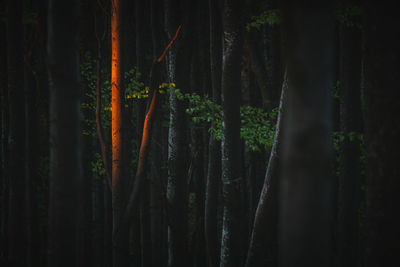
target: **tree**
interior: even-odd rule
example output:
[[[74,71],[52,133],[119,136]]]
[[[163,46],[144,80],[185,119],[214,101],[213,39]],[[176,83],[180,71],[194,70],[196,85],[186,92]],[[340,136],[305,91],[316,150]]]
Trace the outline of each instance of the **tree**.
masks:
[[[82,163],[80,111],[79,42],[78,33],[79,1],[60,2],[51,0],[48,6],[48,36],[47,40],[48,56],[48,65],[50,92],[50,188],[49,229],[49,243],[48,266],[78,266],[78,250],[79,246],[78,239],[80,235],[79,216],[79,209],[82,198]]]
[[[125,192],[126,180],[124,176],[123,166],[124,160],[123,123],[124,92],[122,87],[121,76],[121,48],[120,15],[120,0],[112,0],[111,28],[111,43],[112,47],[111,70],[112,102],[112,189],[112,201],[113,223],[113,264],[115,267],[127,265],[128,259],[128,225],[122,221],[122,217],[125,211]]]
[[[282,142],[282,127],[284,119],[286,100],[287,82],[287,78],[286,76],[283,84],[274,138],[274,142],[271,150],[263,186],[259,200],[254,220],[246,261],[246,267],[254,266],[267,265],[276,266],[277,264],[277,224],[278,209],[277,197],[279,181],[279,174],[280,158]]]
[[[397,240],[400,235],[398,208],[398,193],[400,189],[400,183],[398,178],[400,174],[400,169],[397,158],[397,154],[400,148],[399,138],[400,134],[400,124],[399,117],[393,114],[399,114],[399,106],[398,102],[399,96],[398,86],[399,82],[399,39],[394,37],[399,34],[399,18],[393,6],[367,5],[367,23],[365,29],[365,97],[366,111],[365,115],[366,127],[366,140],[367,144],[366,151],[367,162],[366,189],[366,220],[365,267],[381,265],[384,261],[387,266],[395,266],[399,265],[398,251],[399,247]]]
[[[242,184],[240,127],[240,76],[241,70],[240,66],[241,58],[241,22],[240,18],[241,10],[241,6],[238,1],[225,0],[223,16],[224,50],[224,54],[222,78],[222,139],[221,143],[222,149],[222,175],[223,197],[224,204],[220,264],[221,267],[230,266],[241,266],[243,263],[243,256],[241,244],[242,238],[242,227],[241,223],[242,211],[241,194],[242,196]]]
[[[285,62],[287,70],[288,86],[287,111],[283,131],[282,169],[280,201],[280,229],[279,233],[280,253],[279,261],[282,266],[330,266],[332,259],[331,255],[332,247],[332,213],[333,209],[332,184],[331,120],[331,89],[333,85],[333,59],[334,53],[333,44],[334,28],[333,11],[331,7],[315,9],[288,6],[289,2],[285,2],[283,12],[283,24]]]
[[[358,259],[358,238],[359,230],[358,212],[360,200],[360,181],[361,177],[360,158],[360,136],[362,128],[361,101],[361,29],[355,26],[346,25],[346,22],[341,22],[340,29],[340,68],[339,72],[340,124],[340,128],[341,132],[344,136],[344,140],[341,144],[340,151],[338,199],[338,234],[337,238],[338,260],[338,266],[356,266]]]
[[[170,116],[168,140],[168,170],[167,191],[168,211],[167,209],[168,219],[168,266],[173,266],[180,267],[187,266],[188,259],[187,254],[187,180],[187,156],[188,152],[187,141],[187,127],[185,112],[185,103],[178,100],[172,89],[169,96],[170,112]],[[194,13],[189,8],[194,5],[193,1],[186,1],[166,0],[164,5],[165,15],[165,30],[169,38],[172,38],[176,28],[183,23],[182,36],[180,42],[175,48],[171,50],[167,58],[167,70],[169,83],[175,82],[176,86],[184,92],[187,92],[189,88],[189,78],[186,72],[188,65],[187,59],[189,56],[190,47],[189,36],[191,30],[189,20],[189,16]]]
[[[8,198],[8,181],[7,168],[8,164],[6,158],[7,160],[7,146],[8,112],[7,96],[8,92],[7,83],[7,44],[6,35],[0,35],[0,57],[5,59],[0,66],[0,85],[1,89],[0,94],[1,118],[0,116],[1,126],[0,124],[1,132],[1,141],[0,145],[1,149],[0,154],[1,159],[0,164],[0,180],[1,195],[0,202],[1,207],[0,218],[1,216],[0,225],[0,251],[3,251],[3,256],[1,256],[0,261],[1,263],[7,261],[7,235],[6,228],[7,230]],[[0,23],[1,31],[7,32],[6,22]]]
[[[9,199],[8,206],[8,258],[10,266],[26,266],[27,246],[26,218],[25,217],[26,212],[25,191],[26,186],[25,179],[25,172],[23,167],[25,163],[25,114],[24,103],[23,72],[23,35],[22,14],[23,6],[22,1],[8,1],[7,20],[7,51],[8,95],[8,111],[9,117],[8,140],[8,171],[7,169],[9,187],[8,192]]]
[[[210,137],[209,143],[208,171],[207,175],[205,199],[205,232],[206,250],[208,261],[208,265],[211,267],[215,267],[219,265],[219,248],[217,230],[217,217],[218,195],[220,185],[221,173],[221,143],[214,138]],[[210,34],[210,58],[211,80],[212,94],[213,102],[220,105],[221,99],[221,84],[222,62],[222,22],[220,18],[221,10],[220,1],[209,0]]]

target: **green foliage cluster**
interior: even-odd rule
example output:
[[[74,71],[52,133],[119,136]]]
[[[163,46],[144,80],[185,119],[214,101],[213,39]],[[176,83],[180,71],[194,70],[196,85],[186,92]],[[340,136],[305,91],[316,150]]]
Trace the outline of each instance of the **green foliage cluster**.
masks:
[[[137,99],[149,97],[148,96],[148,90],[149,92],[148,86],[144,89],[144,83],[140,81],[141,73],[137,70],[136,66],[124,74],[124,78],[125,78],[127,82],[127,86],[125,92],[125,98],[127,99],[134,98],[139,98]]]
[[[95,118],[97,98],[96,85],[97,76],[96,75],[97,59],[93,58],[89,52],[83,54],[80,66],[82,81],[82,90],[85,94],[84,100],[81,106],[83,116],[83,135],[90,136],[98,142],[96,119]],[[100,111],[100,117],[102,124],[105,133],[109,133],[111,128],[111,93],[110,72],[102,68],[101,73],[101,102],[103,107]],[[124,81],[126,85],[125,92],[125,108],[128,108],[134,97],[138,99],[147,97],[148,88],[143,89],[145,85],[139,81],[141,74],[135,67],[124,74]],[[100,153],[94,153],[92,157],[91,164],[92,173],[97,177],[101,177],[105,175],[105,171]],[[132,165],[137,165],[137,157],[133,156],[131,160]],[[132,140],[132,147],[137,148],[137,140]],[[103,136],[107,139],[108,135]],[[135,151],[133,155],[137,154]]]
[[[281,11],[278,9],[266,9],[266,10],[261,13],[261,14],[253,16],[250,17],[250,22],[246,24],[246,30],[249,31],[253,28],[255,28],[259,30],[261,26],[266,24],[270,26],[274,26],[280,24],[282,20]]]
[[[241,125],[240,134],[246,145],[253,151],[259,151],[272,147],[275,129],[275,121],[277,114],[277,108],[270,113],[265,112],[260,108],[252,107],[240,107]],[[179,89],[171,88],[179,101],[188,101],[188,106],[185,112],[191,116],[191,121],[196,125],[202,127],[208,127],[211,136],[217,140],[222,140],[222,110],[220,105],[214,103],[207,94],[201,95],[195,93],[189,94],[190,93],[183,94]]]
[[[94,153],[94,157],[91,162],[92,173],[95,174],[96,177],[103,177],[105,174],[105,167],[104,169],[102,158],[100,154],[100,153],[95,152],[97,153]]]
[[[92,136],[97,138],[97,130],[95,117],[96,107],[96,101],[97,97],[96,90],[96,71],[97,59],[93,58],[88,52],[83,55],[83,59],[80,65],[80,68],[82,80],[83,91],[86,92],[85,95],[86,100],[81,105],[83,113],[83,120],[84,126],[83,134]],[[101,95],[101,101],[103,106],[108,107],[111,105],[111,93],[110,74],[103,70],[102,69],[101,76],[102,74]],[[100,111],[102,125],[104,129],[110,129],[111,125],[111,115],[106,108]],[[93,114],[93,116],[85,116],[86,113]]]
[[[336,9],[336,17],[339,22],[344,25],[351,28],[355,28],[362,29],[362,22],[365,11],[363,7],[359,5],[350,4],[346,3],[342,3],[344,4],[339,4],[337,8]]]

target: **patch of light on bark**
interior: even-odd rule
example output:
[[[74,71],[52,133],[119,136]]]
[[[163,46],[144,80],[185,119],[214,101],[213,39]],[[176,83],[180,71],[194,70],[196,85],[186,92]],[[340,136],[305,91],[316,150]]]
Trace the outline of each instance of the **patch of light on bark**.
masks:
[[[223,220],[223,226],[221,240],[221,247],[220,262],[220,266],[226,266],[226,260],[229,256],[230,253],[228,245],[229,241],[229,236],[230,234],[228,228],[227,230],[229,223],[229,219],[228,217],[226,208],[224,209]]]

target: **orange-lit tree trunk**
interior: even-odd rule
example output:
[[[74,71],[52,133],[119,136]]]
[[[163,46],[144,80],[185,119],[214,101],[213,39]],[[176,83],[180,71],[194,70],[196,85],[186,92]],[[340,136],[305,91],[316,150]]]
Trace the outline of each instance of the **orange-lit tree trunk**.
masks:
[[[127,259],[128,250],[127,246],[128,236],[126,224],[120,226],[120,219],[123,211],[124,199],[124,185],[122,168],[123,160],[123,133],[122,129],[123,101],[123,96],[121,80],[121,63],[120,12],[120,0],[113,0],[112,3],[111,26],[111,44],[112,48],[111,69],[112,101],[112,198],[113,220],[113,263],[114,267],[125,266]]]

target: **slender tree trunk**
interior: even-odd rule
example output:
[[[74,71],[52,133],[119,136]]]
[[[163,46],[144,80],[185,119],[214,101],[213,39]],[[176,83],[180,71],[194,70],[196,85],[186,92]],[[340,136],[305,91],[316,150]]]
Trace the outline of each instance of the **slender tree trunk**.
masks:
[[[146,53],[145,46],[145,30],[146,30],[145,1],[141,0],[135,0],[135,11],[136,21],[135,25],[136,29],[136,65],[138,70],[141,74],[139,81],[141,82],[145,82],[145,51]],[[146,106],[145,105],[145,101],[137,101],[136,106],[137,104],[137,122],[138,128],[137,132],[138,140],[141,140],[141,138],[144,120]]]
[[[398,193],[400,189],[400,167],[398,161],[398,152],[400,148],[400,123],[398,114],[400,113],[398,100],[400,96],[398,88],[400,75],[398,66],[400,57],[399,50],[400,45],[398,37],[399,31],[399,17],[394,6],[369,5],[367,9],[366,41],[365,68],[366,131],[366,140],[367,144],[366,151],[367,160],[366,195],[366,249],[365,266],[369,267],[382,265],[384,261],[386,266],[396,266],[400,265],[398,254],[399,249],[398,238],[400,234],[398,210]]]
[[[208,167],[205,198],[205,236],[208,267],[215,267],[219,265],[219,249],[217,219],[218,194],[220,185],[221,173],[221,143],[211,136],[209,139],[209,148]],[[213,102],[220,105],[221,99],[222,52],[222,22],[220,17],[221,11],[218,1],[209,0],[210,32],[210,59],[212,94]]]
[[[205,258],[204,222],[205,202],[205,179],[203,161],[204,163],[203,141],[202,130],[197,128],[192,128],[190,133],[191,141],[191,157],[193,170],[189,179],[191,179],[194,190],[195,198],[195,204],[193,212],[195,212],[194,227],[192,234],[192,266],[205,266],[206,263]],[[191,92],[201,95],[202,93],[201,80],[200,73],[204,73],[204,70],[200,70],[200,59],[199,54],[200,46],[195,44],[200,42],[200,33],[196,27],[195,32],[196,37],[193,47],[193,51],[191,61],[191,77],[190,82]],[[197,24],[201,21],[197,15],[196,20]],[[199,8],[198,11],[200,13]]]
[[[48,60],[50,92],[50,138],[51,142],[50,151],[50,187],[49,230],[49,243],[48,266],[78,266],[78,237],[81,236],[79,223],[80,205],[82,201],[82,162],[81,139],[80,110],[79,57],[78,21],[79,9],[79,1],[62,2],[58,1],[50,1],[48,8]]]
[[[104,181],[103,189],[104,195],[104,241],[103,245],[104,261],[104,266],[107,267],[112,267],[113,265],[113,245],[112,234],[113,221],[112,198],[112,194],[106,183],[106,181]]]
[[[264,183],[259,200],[256,212],[253,226],[250,241],[245,267],[258,266],[277,266],[277,233],[278,227],[277,223],[278,211],[277,195],[279,182],[279,171],[282,136],[282,127],[284,118],[286,101],[287,79],[285,78],[282,88],[280,103],[273,146],[271,150],[270,156],[265,176]]]
[[[156,267],[161,267],[165,265],[163,256],[165,252],[164,245],[164,237],[167,229],[164,226],[163,206],[164,200],[163,190],[165,177],[163,177],[163,173],[161,168],[162,162],[161,143],[162,145],[162,124],[161,126],[162,118],[161,114],[158,114],[154,120],[151,148],[151,171],[150,194],[150,221],[151,243],[151,266]],[[162,0],[151,0],[151,26],[152,34],[153,56],[154,62],[162,52],[161,39],[161,33],[162,29],[161,22]]]
[[[126,183],[124,175],[124,153],[123,130],[124,96],[121,73],[121,39],[120,10],[121,4],[120,0],[112,0],[111,30],[111,42],[112,48],[111,71],[112,101],[112,201],[113,223],[113,267],[120,267],[128,265],[129,249],[128,251],[129,229],[128,224],[122,222],[122,218],[124,211],[124,203],[125,199],[124,195]]]
[[[103,267],[105,266],[104,243],[105,236],[104,231],[105,218],[104,199],[104,195],[103,191],[104,191],[103,185],[105,185],[103,177],[95,177],[94,182],[94,186],[93,193],[94,197],[93,202],[93,236],[92,240],[93,254],[93,266]]]
[[[358,260],[358,233],[359,235],[358,213],[360,198],[360,141],[357,136],[361,133],[362,122],[361,109],[361,30],[355,27],[350,28],[345,25],[341,25],[340,35],[340,117],[341,131],[345,137],[341,147],[339,169],[340,167],[338,194],[338,226],[337,247],[338,253],[337,266],[346,267],[357,266]]]
[[[317,9],[290,7],[288,1],[283,10],[285,50],[288,84],[287,115],[285,119],[282,154],[282,176],[281,180],[279,236],[280,250],[279,262],[281,266],[331,266],[332,236],[333,192],[331,138],[331,89],[333,84],[334,34],[334,24],[333,9],[328,7]]]
[[[242,239],[243,223],[242,202],[241,198],[242,192],[241,148],[240,133],[240,100],[241,48],[242,44],[241,31],[241,7],[238,1],[225,0],[223,16],[224,48],[224,54],[222,80],[222,153],[222,170],[223,198],[224,204],[223,219],[220,262],[220,267],[237,266],[243,266],[243,262]]]
[[[8,118],[8,100],[7,93],[8,95],[7,85],[7,50],[6,35],[0,35],[0,58],[4,59],[0,64],[0,105],[1,109],[0,126],[1,132],[0,149],[1,147],[0,155],[1,159],[0,164],[0,188],[1,192],[0,207],[0,250],[2,254],[0,257],[0,263],[5,263],[7,259],[7,236],[8,204],[8,184],[7,165],[8,167],[7,158],[7,140]],[[3,33],[7,31],[6,23],[0,23],[0,28]]]
[[[169,253],[168,266],[181,267],[187,266],[188,262],[187,249],[187,163],[187,157],[188,153],[187,140],[187,127],[184,102],[178,100],[174,92],[172,90],[169,96],[170,109],[171,108],[170,114],[168,158],[168,178],[167,185],[168,215],[169,222],[168,233],[168,251]],[[191,30],[188,22],[183,28],[182,39],[179,44],[175,48],[171,50],[167,58],[168,74],[168,78],[169,82],[175,82],[177,87],[184,93],[188,91],[189,86],[188,75],[184,72],[188,67],[187,58],[189,57],[188,50],[189,49],[188,36]],[[182,13],[179,12],[181,6],[179,1],[171,0],[165,0],[165,25],[167,34],[171,38],[182,19],[180,17],[188,18],[189,10],[185,7],[193,3],[186,2]]]
[[[27,259],[29,266],[39,266],[39,254],[40,250],[39,233],[38,201],[36,188],[39,183],[38,174],[38,156],[37,158],[38,148],[37,141],[39,137],[37,128],[38,120],[36,105],[36,81],[30,65],[26,60],[26,64],[24,72],[25,102],[25,111],[26,125],[25,123],[26,133],[26,166],[25,172],[26,180],[26,211],[27,221],[26,225],[28,246]]]
[[[22,14],[23,6],[22,1],[8,1],[8,12],[7,35],[8,47],[7,45],[8,56],[7,61],[8,67],[7,71],[8,75],[8,105],[9,109],[8,156],[9,205],[8,210],[8,257],[10,266],[26,266],[27,254],[26,211],[26,201],[25,190],[26,186],[24,165],[25,163],[25,114],[24,107],[23,68],[23,37]]]

